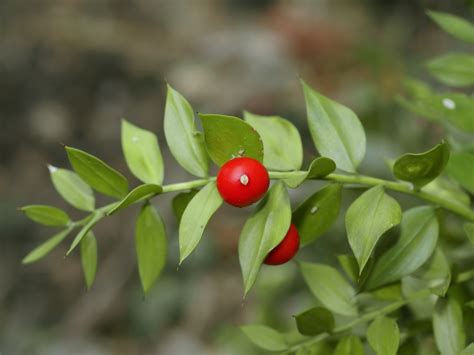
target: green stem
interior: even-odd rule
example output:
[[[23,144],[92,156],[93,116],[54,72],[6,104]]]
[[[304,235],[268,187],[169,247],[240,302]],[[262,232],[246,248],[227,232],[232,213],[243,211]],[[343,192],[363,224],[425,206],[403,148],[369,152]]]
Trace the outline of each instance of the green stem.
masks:
[[[202,179],[194,180],[186,182],[172,184],[164,185],[162,187],[162,193],[170,192],[174,192],[178,191],[187,190],[203,186],[216,179],[215,177],[210,177],[207,179]]]

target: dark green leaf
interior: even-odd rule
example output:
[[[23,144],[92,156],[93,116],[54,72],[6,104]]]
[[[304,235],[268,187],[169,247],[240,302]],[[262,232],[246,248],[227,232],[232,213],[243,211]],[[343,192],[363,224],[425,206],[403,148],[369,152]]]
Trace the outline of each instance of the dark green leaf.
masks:
[[[197,193],[200,190],[189,190],[191,191],[179,193],[175,196],[172,201],[172,205],[173,211],[179,223],[185,210],[189,203]]]
[[[356,258],[352,255],[337,255],[337,258],[341,266],[351,281],[355,283],[359,278],[359,267]]]
[[[467,152],[453,152],[447,166],[447,171],[449,175],[465,188],[465,189],[474,194],[474,169],[472,168],[474,165],[474,154]]]
[[[122,119],[122,131],[121,138],[122,148],[126,162],[130,170],[137,178],[145,183],[160,185],[162,184],[164,175],[164,168],[163,161],[157,138],[155,134],[147,130],[142,129]]]
[[[433,317],[433,327],[436,343],[439,350],[442,354],[459,354],[465,347],[466,336],[464,332],[463,323],[463,316],[461,307],[456,299],[452,297],[447,298],[439,298],[436,303],[435,310]]]
[[[202,135],[196,128],[194,121],[194,114],[191,106],[187,100],[178,92],[168,85],[164,122],[164,132],[167,143],[172,154],[181,166],[187,171],[193,175],[205,178],[208,174],[208,169],[209,163]]]
[[[241,233],[239,241],[239,258],[242,271],[245,289],[246,295],[254,283],[261,266],[268,253],[280,243],[289,229],[291,220],[291,208],[288,193],[282,182],[279,182],[272,186],[264,199],[259,204],[256,210],[246,222]]]
[[[436,58],[429,61],[427,65],[430,71],[438,80],[447,85],[455,87],[462,87],[474,84],[474,56],[458,53],[450,53]]]
[[[348,108],[318,93],[308,86],[306,83],[302,82],[305,97],[308,119],[309,128],[315,145],[321,155],[328,157],[334,160],[338,168],[351,172],[354,172],[365,156],[366,140],[364,129],[356,115]]]
[[[463,227],[466,234],[469,240],[474,244],[474,223],[465,223]]]
[[[468,21],[464,19],[445,12],[440,12],[429,10],[427,13],[443,30],[452,35],[462,40],[467,42],[474,43],[474,25]]]
[[[104,217],[103,213],[99,212],[94,212],[96,213],[91,214],[87,222],[82,228],[76,236],[66,254],[67,255],[68,255],[79,245],[82,240],[93,227]]]
[[[162,187],[158,185],[152,184],[144,184],[135,188],[131,191],[120,201],[115,204],[107,213],[107,215],[111,215],[137,202],[151,197],[161,193],[162,191]]]
[[[399,205],[396,200],[384,193],[383,186],[378,185],[365,192],[357,199],[352,204],[347,211],[345,221],[349,243],[359,264],[359,272],[361,274],[375,246],[381,235],[391,228],[400,223],[402,213]]]
[[[449,159],[450,153],[449,147],[446,142],[442,142],[433,148],[425,152],[416,154],[411,153],[405,154],[397,159],[393,167],[394,176],[402,180],[411,182],[418,188],[420,188],[436,178],[444,169]]]
[[[284,338],[280,333],[273,329],[266,326],[260,325],[247,325],[240,328],[246,335],[254,344],[263,349],[270,351],[282,351],[286,350],[288,346]]]
[[[86,283],[88,290],[91,287],[95,279],[96,272],[97,268],[97,260],[98,256],[96,239],[92,231],[89,231],[86,235],[82,240],[80,244],[81,256],[81,261]]]
[[[70,221],[69,216],[62,210],[58,208],[52,206],[42,205],[29,205],[21,208],[21,211],[23,211],[27,217],[36,222],[43,225],[52,226],[63,226],[67,225]]]
[[[367,333],[367,339],[370,345],[377,355],[396,355],[399,346],[399,342],[400,334],[398,326],[395,320],[383,316],[377,318],[372,322],[368,328]]]
[[[342,338],[337,345],[333,355],[364,355],[364,350],[363,345],[361,341],[357,336],[351,335],[347,335]]]
[[[199,114],[203,126],[205,139],[207,150],[211,158],[216,164],[220,166],[233,158],[243,156],[253,158],[263,163],[263,142],[256,130],[249,124],[243,120],[236,117],[230,116],[211,114]]]
[[[166,263],[167,249],[167,243],[164,226],[161,218],[155,209],[151,204],[146,203],[142,208],[137,219],[135,233],[135,244],[137,256],[138,269],[143,289],[146,295],[158,278]]]
[[[94,189],[106,195],[118,198],[122,198],[127,194],[128,188],[128,181],[124,176],[101,160],[86,152],[70,147],[66,147],[66,149],[70,163],[77,174],[88,184]]]
[[[342,186],[339,184],[330,184],[315,193],[303,202],[294,212],[292,220],[299,232],[301,244],[304,246],[315,240],[328,230],[336,220],[339,214],[342,194]]]
[[[335,162],[328,158],[324,157],[318,157],[312,161],[308,170],[309,171],[295,173],[296,175],[290,178],[284,179],[285,184],[291,188],[295,188],[301,185],[305,181],[311,179],[318,179],[326,176],[332,173],[336,168]]]
[[[343,277],[337,270],[327,265],[302,262],[300,266],[303,277],[305,280],[314,296],[326,307],[335,313],[350,316],[357,316],[356,293],[354,289]]]
[[[303,160],[303,151],[301,139],[298,131],[294,125],[289,121],[279,116],[264,116],[253,114],[249,112],[244,112],[244,119],[256,130],[263,140],[264,152],[264,164],[268,169],[285,171],[290,170],[297,170],[301,168]]]
[[[73,206],[78,209],[86,211],[93,211],[95,207],[95,200],[93,192],[89,185],[87,185],[75,172],[65,169],[61,169],[50,165],[48,166],[50,173],[51,179],[56,190],[64,199],[66,201]]]
[[[334,317],[331,312],[327,309],[323,307],[314,307],[296,316],[295,317],[297,325],[298,330],[302,335],[311,336],[317,335],[325,332],[330,333],[334,329],[335,323]]]
[[[72,227],[69,227],[58,233],[34,249],[23,258],[22,263],[27,264],[32,263],[37,261],[45,256],[61,243],[73,229]]]

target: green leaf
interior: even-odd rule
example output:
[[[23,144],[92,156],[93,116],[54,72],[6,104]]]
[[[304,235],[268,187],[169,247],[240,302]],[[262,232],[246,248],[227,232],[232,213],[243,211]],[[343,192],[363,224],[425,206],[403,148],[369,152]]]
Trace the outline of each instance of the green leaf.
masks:
[[[467,152],[453,152],[447,166],[447,173],[467,190],[474,195],[474,169],[472,168],[474,165],[474,154]]]
[[[243,156],[253,158],[263,163],[263,142],[256,130],[249,124],[243,120],[236,117],[230,116],[211,114],[199,114],[203,127],[206,146],[209,155],[214,162],[220,166],[233,158]]]
[[[460,354],[461,355],[470,355],[474,354],[474,343],[472,343],[466,347]]]
[[[82,240],[87,234],[104,216],[104,214],[100,212],[94,212],[96,213],[91,214],[89,218],[87,223],[85,224],[76,236],[66,254],[67,255],[68,255],[79,245]]]
[[[135,188],[131,191],[120,201],[115,204],[107,213],[107,215],[111,215],[137,202],[151,197],[161,193],[162,191],[162,187],[158,185],[152,184],[144,184]]]
[[[352,282],[357,282],[359,278],[359,267],[356,258],[352,255],[347,255],[349,254],[345,255],[337,255],[337,258],[340,265]]]
[[[474,56],[458,53],[450,53],[433,59],[427,63],[428,68],[434,77],[441,82],[447,85],[455,87],[462,87],[474,84]]]
[[[172,205],[173,211],[177,219],[178,223],[180,222],[183,214],[190,201],[191,201],[198,192],[200,190],[189,190],[191,191],[179,193],[175,196],[172,201]]]
[[[342,185],[338,184],[330,184],[315,193],[307,199],[294,211],[292,220],[299,232],[301,245],[304,246],[314,241],[329,229],[335,221],[339,214],[342,195]]]
[[[465,223],[463,226],[465,232],[469,240],[474,244],[474,223]]]
[[[136,223],[135,236],[135,244],[137,256],[138,269],[143,289],[146,295],[158,278],[164,267],[166,262],[167,250],[167,243],[164,226],[161,218],[153,206],[149,203],[145,203],[140,212]]]
[[[463,323],[463,315],[461,307],[456,299],[452,297],[447,298],[439,298],[436,303],[433,318],[433,329],[437,346],[442,355],[459,354],[465,347],[466,336],[464,332]]]
[[[70,147],[66,147],[66,149],[70,163],[77,174],[88,184],[94,189],[106,195],[118,198],[122,198],[127,194],[128,188],[128,181],[124,176],[101,160],[86,152]]]
[[[93,211],[95,207],[95,200],[93,192],[89,185],[88,185],[74,172],[66,169],[62,169],[49,165],[50,176],[56,190],[63,198],[63,199],[76,208],[85,211]]]
[[[45,256],[60,244],[67,236],[72,231],[73,227],[70,226],[55,235],[34,249],[25,256],[22,261],[23,264],[27,264],[32,263],[37,261]]]
[[[263,349],[270,351],[283,351],[287,349],[288,345],[283,337],[280,333],[273,329],[269,327],[261,325],[248,325],[240,327],[245,334],[254,344]]]
[[[81,256],[81,261],[86,283],[88,290],[91,287],[95,279],[96,272],[97,268],[97,260],[98,256],[96,239],[92,231],[89,231],[86,235],[82,240],[80,244]]]
[[[194,114],[191,106],[187,100],[178,92],[168,85],[164,122],[164,130],[166,141],[173,156],[184,169],[193,175],[200,177],[206,177],[208,174],[209,163],[202,135],[196,128],[194,120]]]
[[[162,184],[164,175],[164,168],[163,161],[157,138],[155,134],[149,131],[140,128],[123,119],[122,122],[121,143],[126,162],[130,170],[137,178],[145,183],[160,185]]]
[[[433,293],[439,296],[444,297],[450,285],[451,281],[451,273],[449,263],[445,255],[439,246],[435,251],[433,255],[427,264],[426,263],[418,273],[417,271],[417,276],[431,289]]]
[[[280,243],[286,234],[290,226],[291,218],[291,208],[288,193],[282,182],[278,182],[271,187],[265,198],[261,201],[252,215],[246,222],[240,236],[238,250],[240,263],[242,271],[245,289],[246,295],[255,281],[259,270],[268,253]]]
[[[340,339],[337,345],[333,355],[364,355],[364,350],[363,345],[361,341],[357,336],[353,335],[346,335]]]
[[[324,157],[318,157],[311,162],[310,166],[306,172],[297,172],[295,176],[288,178],[284,179],[285,184],[291,188],[295,188],[301,185],[305,181],[311,179],[319,179],[328,175],[332,173],[336,168],[335,162],[328,158]]]
[[[355,172],[358,166],[364,158],[366,146],[366,139],[364,129],[356,115],[348,108],[318,93],[308,86],[306,83],[302,82],[305,97],[307,112],[309,129],[315,145],[321,155],[328,157],[334,160],[338,168],[350,172]]]
[[[449,160],[450,152],[448,144],[446,142],[442,142],[426,152],[415,154],[411,153],[405,154],[398,158],[394,163],[393,170],[395,177],[401,180],[412,182],[417,188],[420,188],[436,178],[444,169]]]
[[[303,335],[308,336],[312,336],[317,335],[324,332],[331,333],[334,328],[335,324],[335,320],[333,314],[327,309],[323,307],[315,307],[299,314],[295,318],[297,325],[298,331]]]
[[[381,235],[391,228],[400,223],[402,214],[401,209],[396,200],[384,193],[383,186],[378,185],[365,192],[358,198],[354,201],[347,211],[345,221],[349,243],[358,262],[359,266],[359,273],[361,274],[375,246]]]
[[[423,191],[431,193],[436,195],[441,198],[463,207],[467,207],[470,206],[470,197],[456,182],[446,178],[439,177],[423,187]]]
[[[313,295],[328,309],[335,313],[348,316],[357,316],[356,293],[354,289],[343,277],[337,270],[330,266],[326,265],[301,262],[300,267],[303,277],[310,289]]]
[[[297,170],[301,168],[303,161],[303,149],[301,139],[298,131],[294,125],[289,121],[279,116],[263,116],[244,111],[244,119],[256,130],[263,140],[264,152],[265,152],[263,161],[265,166],[269,169],[282,171]]]
[[[206,226],[211,217],[223,203],[222,197],[220,195],[214,182],[211,182],[197,193],[187,206],[182,216],[179,227],[180,264],[186,259],[195,248],[199,242]]]
[[[468,21],[464,19],[445,12],[439,12],[430,10],[426,12],[443,30],[457,38],[467,42],[474,43],[474,25]]]
[[[401,235],[397,243],[377,260],[372,272],[367,281],[366,288],[373,289],[400,279],[402,277],[411,274],[424,264],[430,257],[433,253],[436,247],[438,238],[439,228],[434,208],[426,206],[422,206],[408,210],[403,214],[401,224]]]
[[[69,216],[62,210],[58,208],[52,206],[42,205],[30,205],[19,208],[24,213],[28,218],[40,224],[51,226],[63,226],[67,225],[70,221]]]
[[[377,318],[372,322],[368,328],[367,333],[367,339],[370,345],[378,355],[396,355],[399,346],[399,342],[400,334],[398,326],[395,320],[383,316]]]

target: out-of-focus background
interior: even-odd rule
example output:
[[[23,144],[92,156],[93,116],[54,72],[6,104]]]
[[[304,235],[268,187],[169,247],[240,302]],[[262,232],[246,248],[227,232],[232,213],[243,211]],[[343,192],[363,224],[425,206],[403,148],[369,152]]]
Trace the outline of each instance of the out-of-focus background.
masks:
[[[159,282],[145,299],[137,275],[133,237],[136,208],[132,208],[96,226],[100,255],[97,279],[92,289],[86,293],[78,254],[64,259],[66,242],[37,264],[22,266],[21,257],[54,232],[29,222],[15,207],[35,203],[58,205],[79,218],[58,196],[50,182],[46,164],[69,167],[62,143],[96,154],[136,182],[126,168],[120,146],[120,118],[125,117],[135,124],[157,133],[165,159],[167,183],[191,179],[172,158],[166,146],[162,128],[166,80],[187,97],[196,111],[240,115],[243,109],[262,114],[277,114],[291,120],[299,129],[304,141],[306,162],[316,154],[306,126],[304,104],[298,77],[302,77],[319,91],[351,107],[359,116],[368,134],[368,152],[362,170],[367,173],[390,177],[383,158],[394,158],[401,152],[427,149],[440,140],[443,131],[400,108],[393,98],[402,91],[401,83],[406,74],[427,80],[423,60],[461,45],[442,32],[424,15],[425,8],[471,15],[474,2],[466,0],[385,1],[277,0],[168,0],[0,0],[0,353],[6,355],[51,355],[166,354],[185,355],[216,354],[260,354],[236,328],[243,323],[264,322],[285,331],[293,328],[291,316],[313,302],[293,264],[263,268],[258,282],[248,298],[242,301],[242,285],[236,249],[239,232],[250,209],[223,207],[211,221],[197,250],[177,271],[177,224],[170,207],[171,196],[164,195],[154,200],[165,221],[170,245],[168,265]],[[349,250],[341,220],[327,234],[299,254],[303,259],[333,263],[333,255]],[[312,182],[291,193],[295,205],[320,185]],[[344,196],[346,205],[356,194],[348,190]],[[408,198],[403,207],[416,203]]]

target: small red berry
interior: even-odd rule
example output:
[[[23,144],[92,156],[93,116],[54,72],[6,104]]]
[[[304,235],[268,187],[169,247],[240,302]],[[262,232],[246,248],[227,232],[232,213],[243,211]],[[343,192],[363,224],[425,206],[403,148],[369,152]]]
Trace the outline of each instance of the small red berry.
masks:
[[[246,157],[239,157],[228,161],[219,170],[216,181],[218,190],[223,199],[228,203],[234,206],[241,207],[247,206],[261,199],[268,189],[270,180],[266,168],[258,161],[254,159]]]
[[[295,225],[291,224],[289,229],[282,241],[272,250],[270,252],[265,259],[263,263],[270,265],[279,265],[287,262],[293,258],[297,252],[299,248],[300,243],[300,239],[298,231]]]

